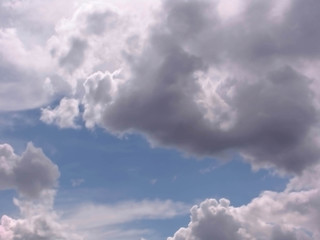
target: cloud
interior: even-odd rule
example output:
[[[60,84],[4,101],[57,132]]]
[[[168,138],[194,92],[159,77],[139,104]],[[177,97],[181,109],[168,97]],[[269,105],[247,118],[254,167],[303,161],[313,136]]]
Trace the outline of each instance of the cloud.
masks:
[[[306,3],[300,0],[292,2],[273,1],[263,2],[250,1],[239,3],[235,9],[230,9],[230,4],[222,5],[222,1],[199,0],[195,1],[163,1],[160,17],[149,31],[149,35],[140,52],[127,55],[127,64],[124,70],[123,83],[118,86],[117,92],[103,101],[94,99],[95,92],[86,92],[85,99],[92,99],[91,103],[86,101],[87,113],[97,105],[100,109],[95,109],[94,114],[84,114],[88,126],[99,125],[116,134],[135,132],[143,133],[153,145],[177,148],[190,154],[201,156],[216,156],[234,151],[240,152],[254,167],[275,167],[280,171],[300,173],[306,168],[315,164],[319,158],[319,146],[317,121],[319,112],[317,90],[319,48],[317,44],[320,35],[315,23],[319,15],[319,4],[313,1]]]
[[[75,122],[77,118],[78,118],[80,114],[79,107],[79,103],[77,99],[71,99],[63,98],[60,102],[60,103],[57,107],[53,109],[49,108],[43,108],[41,113],[41,117],[40,120],[41,120],[47,124],[54,124],[61,128],[76,128],[80,127]]]
[[[131,225],[140,221],[146,221],[172,219],[176,217],[186,215],[190,206],[181,202],[176,202],[169,200],[145,200],[139,201],[127,201],[108,204],[85,203],[75,207],[66,211],[63,217],[63,221],[67,226],[72,226],[86,239],[115,239],[119,240],[147,238],[158,239],[157,234],[154,230],[147,228],[142,228],[132,227]]]
[[[123,60],[123,51],[133,50],[132,45],[138,46],[139,39],[148,21],[140,19],[132,14],[132,4],[121,12],[116,8],[105,2],[99,1],[85,3],[77,0],[67,2],[58,0],[53,3],[49,1],[37,1],[0,1],[1,22],[0,27],[0,70],[1,74],[0,81],[0,111],[12,111],[29,109],[41,107],[63,96],[77,95],[83,91],[82,86],[84,80],[93,73],[100,70],[106,70],[113,71],[121,67]],[[117,0],[112,2],[117,6]],[[59,9],[59,11],[52,11],[52,9]]]
[[[29,143],[24,153],[20,156],[16,155],[12,147],[7,144],[0,145],[0,189],[15,189],[19,194],[20,199],[14,199],[14,204],[19,208],[21,217],[17,219],[12,218],[6,215],[2,216],[0,222],[0,240],[53,240],[57,239],[66,240],[81,240],[83,238],[73,232],[70,226],[61,223],[60,217],[53,209],[54,200],[56,193],[55,188],[57,184],[57,180],[60,175],[58,168],[52,161],[45,156],[41,149],[34,147],[32,143]]]
[[[164,219],[169,219],[177,216],[186,214],[189,206],[180,202],[174,202],[170,200],[145,200],[141,201],[127,201],[119,203],[107,205],[108,204],[83,204],[69,212],[65,218],[68,223],[78,227],[80,229],[92,229],[100,227],[109,227],[113,225],[117,225],[134,221],[141,220]]]
[[[73,232],[72,228],[69,226],[61,223],[61,220],[59,216],[53,209],[53,201],[55,193],[54,191],[50,191],[41,196],[40,202],[36,203],[32,201],[20,200],[14,199],[14,203],[20,210],[22,216],[18,219],[14,219],[5,215],[1,217],[0,232],[0,239],[3,240],[52,240],[58,239],[65,240],[82,240],[83,238]]]
[[[38,198],[42,193],[55,187],[60,174],[57,166],[49,159],[45,156],[41,149],[34,147],[32,143],[28,143],[26,150],[21,156],[16,155],[12,147],[7,144],[0,145],[0,189],[16,189],[20,195],[32,198]]]
[[[173,237],[169,237],[168,240],[187,240],[196,239],[200,240],[215,239],[245,240],[262,239],[285,240],[285,239],[306,240],[318,239],[320,236],[319,226],[320,220],[319,201],[320,203],[319,164],[315,169],[304,171],[302,175],[292,178],[284,192],[279,192],[265,191],[258,197],[252,200],[249,204],[238,207],[230,206],[230,201],[222,198],[219,202],[214,199],[208,199],[204,201],[198,206],[191,207],[191,220],[187,227],[181,228],[175,233]],[[308,177],[311,173],[313,177],[312,182],[308,182]],[[298,181],[300,185],[293,187]],[[317,172],[317,177],[312,173]]]

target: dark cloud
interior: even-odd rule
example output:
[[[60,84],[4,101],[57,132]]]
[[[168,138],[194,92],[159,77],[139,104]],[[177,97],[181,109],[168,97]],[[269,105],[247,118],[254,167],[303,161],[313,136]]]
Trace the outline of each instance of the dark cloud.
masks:
[[[297,173],[316,162],[319,156],[318,143],[314,139],[318,116],[315,95],[311,85],[317,80],[310,77],[300,63],[308,60],[312,64],[319,47],[314,45],[320,38],[320,32],[316,27],[315,20],[320,14],[318,3],[311,1],[309,5],[297,0],[292,2],[282,10],[280,19],[273,17],[277,1],[263,2],[251,1],[243,4],[242,11],[226,19],[220,13],[218,2],[203,0],[193,1],[181,0],[179,1],[164,1],[160,19],[150,30],[149,38],[141,54],[128,59],[131,69],[131,77],[118,91],[111,101],[101,107],[101,118],[94,120],[113,132],[120,133],[134,131],[143,132],[152,143],[164,146],[175,147],[192,154],[211,156],[230,150],[238,150],[256,166],[275,166],[282,170]],[[205,78],[214,87],[210,89],[202,82]],[[305,14],[310,9],[310,15]],[[311,36],[306,31],[313,32]]]

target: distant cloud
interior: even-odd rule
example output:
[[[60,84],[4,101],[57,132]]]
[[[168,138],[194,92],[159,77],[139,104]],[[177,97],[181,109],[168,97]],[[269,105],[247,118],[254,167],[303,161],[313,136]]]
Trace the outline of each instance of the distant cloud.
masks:
[[[173,237],[169,237],[168,240],[186,240],[197,239],[202,240],[211,239],[236,240],[267,239],[278,240],[283,239],[308,240],[319,239],[320,235],[319,227],[320,221],[319,203],[320,201],[320,191],[319,166],[314,170],[309,170],[304,172],[302,176],[295,177],[290,182],[284,192],[278,192],[266,191],[246,205],[238,207],[234,207],[230,206],[230,201],[222,198],[219,202],[214,199],[208,199],[204,201],[198,206],[194,206],[191,210],[191,220],[187,227],[181,228],[175,233]],[[313,175],[312,183],[308,182],[308,176]],[[298,182],[308,188],[302,187],[294,184]],[[313,173],[317,172],[317,176]]]
[[[12,147],[7,144],[0,145],[0,189],[15,189],[21,195],[31,198],[36,198],[46,191],[54,188],[60,175],[58,168],[52,161],[45,156],[41,149],[34,147],[32,143],[29,143],[24,153],[20,156],[16,155]]]
[[[54,200],[56,192],[55,188],[57,184],[57,180],[60,175],[58,168],[52,161],[45,156],[41,149],[34,147],[32,143],[29,143],[24,153],[20,156],[16,155],[12,147],[7,144],[0,145],[0,189],[15,189],[19,194],[20,200],[15,198],[13,203],[20,209],[21,218],[15,219],[5,215],[2,216],[0,222],[0,240],[33,240],[37,239],[48,240],[53,240],[57,239],[66,240],[82,240],[83,238],[73,233],[68,225],[61,224],[58,214],[53,209]]]
[[[73,179],[71,180],[71,184],[74,188],[75,187],[79,186],[85,182],[85,180],[83,179]]]

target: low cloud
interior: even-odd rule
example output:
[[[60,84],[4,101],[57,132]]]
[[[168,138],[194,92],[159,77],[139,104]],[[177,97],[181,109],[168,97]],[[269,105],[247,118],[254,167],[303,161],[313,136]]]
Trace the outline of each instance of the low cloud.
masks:
[[[47,124],[52,124],[56,125],[61,128],[76,128],[80,127],[76,124],[76,119],[78,118],[80,114],[79,107],[79,103],[77,99],[71,99],[63,98],[58,106],[53,109],[49,108],[50,107],[42,109],[41,116],[40,120],[41,120]]]
[[[218,201],[214,199],[208,199],[204,201],[198,206],[194,206],[191,210],[191,220],[187,227],[181,228],[175,233],[173,237],[169,237],[168,240],[189,240],[193,239],[204,240],[210,239],[239,240],[267,239],[278,240],[290,239],[291,240],[308,240],[319,239],[320,235],[319,227],[320,219],[319,202],[320,204],[319,165],[313,170],[304,171],[300,177],[293,177],[283,192],[264,191],[260,196],[252,200],[249,204],[238,207],[231,206],[229,200],[225,199]],[[311,184],[308,180],[310,173],[313,176]],[[317,176],[314,175],[317,171]],[[297,182],[301,184],[296,185]]]
[[[32,143],[29,143],[24,153],[20,156],[16,155],[12,147],[7,144],[0,145],[0,189],[15,189],[19,194],[19,199],[14,198],[13,202],[20,209],[20,219],[12,218],[6,215],[2,216],[0,222],[0,240],[54,240],[58,239],[65,240],[82,240],[83,238],[73,232],[70,226],[62,224],[60,217],[53,209],[54,200],[56,193],[55,188],[57,184],[57,180],[60,175],[58,168],[52,161],[45,156],[41,149],[34,147]]]
[[[0,189],[14,189],[23,196],[31,198],[36,198],[46,191],[54,188],[60,175],[58,168],[52,161],[45,156],[41,149],[34,147],[32,143],[28,143],[26,150],[21,156],[15,154],[13,148],[7,144],[0,145]]]
[[[319,114],[317,89],[318,89],[317,57],[320,53],[317,42],[320,38],[319,30],[314,23],[319,16],[319,4],[313,1],[308,2],[298,1],[281,5],[276,1],[261,2],[247,1],[231,11],[219,1],[198,0],[196,1],[163,1],[160,19],[150,28],[148,37],[140,53],[127,56],[127,63],[123,80],[114,96],[110,96],[109,89],[105,89],[107,100],[95,100],[93,93],[87,92],[84,99],[94,99],[86,104],[86,109],[92,109],[98,105],[99,109],[93,114],[85,114],[85,120],[90,127],[95,124],[103,127],[116,134],[135,132],[143,133],[153,145],[177,148],[192,155],[203,156],[217,156],[235,151],[239,152],[255,167],[274,167],[280,171],[300,174],[304,169],[314,165],[319,160],[319,146],[317,121]],[[279,13],[284,15],[280,18],[274,18]],[[307,31],[313,32],[312,37]]]

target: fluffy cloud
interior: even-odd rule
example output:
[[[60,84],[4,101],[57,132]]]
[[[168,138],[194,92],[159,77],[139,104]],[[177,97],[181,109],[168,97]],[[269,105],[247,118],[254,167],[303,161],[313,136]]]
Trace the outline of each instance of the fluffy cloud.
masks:
[[[256,167],[267,167],[274,166],[281,170],[298,173],[319,160],[319,142],[317,134],[318,98],[316,91],[318,87],[318,50],[319,32],[315,23],[319,15],[319,4],[313,1],[307,3],[298,0],[293,2],[275,1],[262,2],[250,1],[240,3],[232,9],[229,4],[218,1],[203,0],[191,1],[163,1],[160,20],[150,29],[148,37],[141,52],[128,56],[125,83],[119,86],[116,94],[110,98],[109,87],[105,87],[106,98],[103,105],[100,98],[94,101],[96,92],[86,92],[85,99],[92,99],[91,104],[86,100],[88,112],[98,105],[100,110],[95,109],[94,114],[85,114],[85,119],[90,127],[95,123],[115,133],[122,133],[136,131],[144,133],[152,144],[174,147],[186,152],[202,156],[212,156],[234,150],[238,151]]]
[[[41,107],[62,96],[78,95],[81,90],[83,81],[90,75],[99,70],[106,70],[113,71],[122,66],[123,60],[122,54],[127,51],[137,51],[142,33],[148,24],[146,14],[142,14],[144,18],[139,18],[132,13],[132,4],[119,3],[113,0],[111,4],[101,1],[89,2],[85,3],[77,0],[67,2],[63,1],[40,1],[0,1],[1,22],[0,27],[0,70],[1,74],[0,81],[0,111],[7,111],[21,110]],[[109,6],[113,4],[118,5],[122,7],[121,11],[115,7]],[[141,12],[147,13],[147,8],[143,7]],[[59,9],[59,11],[52,11],[52,9]]]
[[[194,1],[180,0],[176,1],[163,1],[158,14],[151,15],[150,4],[138,13],[132,5],[113,2],[118,8],[113,7],[103,2],[89,2],[78,5],[73,15],[68,4],[65,10],[46,18],[43,24],[50,26],[51,32],[38,36],[37,40],[26,38],[27,34],[17,21],[4,22],[0,30],[0,55],[4,56],[0,64],[2,74],[0,95],[3,99],[0,110],[14,110],[38,107],[61,95],[72,96],[84,105],[83,117],[87,127],[100,126],[116,134],[135,132],[143,133],[152,144],[177,148],[188,153],[203,156],[211,156],[238,151],[257,168],[274,166],[281,170],[298,173],[318,161],[319,145],[317,124],[319,104],[318,98],[319,52],[318,42],[320,34],[315,23],[319,16],[319,4],[314,1],[277,1],[259,2],[253,1],[239,2],[212,0],[200,0]],[[75,127],[73,116],[79,115],[76,106],[67,117],[62,109],[67,105],[63,98],[61,107],[43,110],[42,120],[63,127]],[[8,3],[0,2],[1,7],[8,10],[5,18],[13,19],[20,12],[21,20],[34,21],[26,12],[30,4],[19,1],[12,1]],[[35,1],[36,10],[45,4]],[[120,77],[117,69],[122,69]]]
[[[44,122],[48,124],[54,124],[60,127],[61,128],[76,128],[80,127],[75,123],[76,118],[80,117],[79,116],[79,103],[77,99],[71,99],[63,98],[60,102],[60,103],[57,107],[53,109],[47,108],[42,109],[42,114],[40,119]]]
[[[319,205],[320,201],[319,166],[314,169],[306,171],[300,176],[292,179],[287,186],[284,192],[276,192],[266,191],[246,205],[238,207],[232,207],[227,199],[221,199],[219,202],[214,199],[207,199],[198,206],[194,206],[191,210],[191,219],[188,227],[179,229],[173,236],[168,238],[168,240],[197,240],[220,239],[244,240],[265,239],[282,240],[286,239],[305,240],[319,239],[320,235],[319,227],[320,221],[320,216]],[[312,182],[307,181],[311,174],[314,177]],[[298,186],[294,183],[300,183]],[[317,172],[317,177],[314,173]]]
[[[16,155],[12,147],[7,144],[0,145],[0,189],[16,189],[20,195],[32,198],[37,198],[44,192],[55,187],[60,174],[57,166],[49,159],[45,156],[41,149],[34,147],[32,143],[29,143],[24,153],[20,156]]]
[[[20,209],[21,218],[16,219],[3,215],[0,221],[0,240],[32,240],[36,239],[49,240],[59,239],[64,240],[81,240],[83,238],[73,233],[71,228],[67,225],[61,224],[60,216],[53,210],[53,205],[56,192],[55,191],[57,180],[60,174],[57,166],[49,159],[45,156],[41,149],[34,147],[32,143],[29,143],[24,153],[20,156],[16,155],[12,147],[7,144],[0,145],[0,189],[8,189],[12,188],[17,190],[21,199],[14,199],[14,204]]]
[[[70,226],[62,224],[60,218],[56,212],[52,209],[53,205],[53,199],[55,194],[53,190],[53,192],[49,192],[42,196],[40,203],[37,203],[25,201],[20,201],[15,198],[14,202],[18,208],[19,207],[22,217],[19,219],[14,219],[9,217],[5,215],[1,217],[0,232],[0,240],[33,240],[37,239],[46,240],[54,240],[58,239],[65,240],[82,240],[83,238],[73,232]]]

